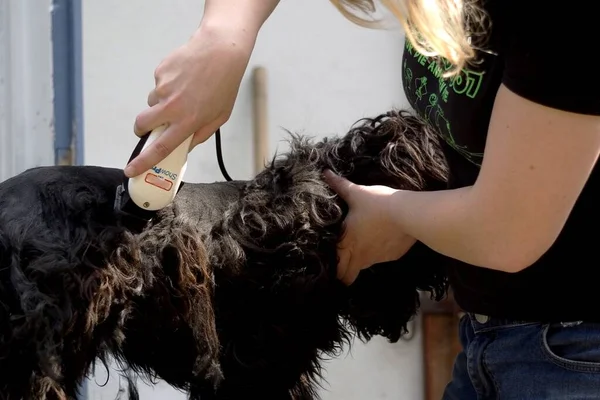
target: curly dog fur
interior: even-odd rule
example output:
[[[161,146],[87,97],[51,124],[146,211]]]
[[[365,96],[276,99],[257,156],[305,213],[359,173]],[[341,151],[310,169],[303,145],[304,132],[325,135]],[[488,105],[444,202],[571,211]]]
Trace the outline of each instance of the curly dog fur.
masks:
[[[345,136],[315,142],[292,134],[290,151],[275,158],[254,180],[208,184],[184,184],[174,203],[145,226],[137,226],[113,208],[116,187],[122,180],[122,170],[97,167],[43,167],[31,169],[0,184],[0,398],[4,400],[59,400],[75,398],[79,384],[93,369],[94,361],[115,358],[129,380],[129,398],[137,398],[135,376],[159,378],[197,400],[258,398],[305,400],[315,399],[322,357],[336,355],[355,334],[364,341],[377,334],[397,342],[419,308],[419,291],[426,291],[439,300],[448,287],[438,255],[419,243],[398,261],[376,265],[362,272],[355,283],[347,288],[336,279],[336,245],[343,231],[342,221],[348,207],[323,182],[321,172],[327,167],[357,183],[413,190],[436,190],[446,188],[447,170],[437,137],[423,121],[405,111],[395,111],[357,122]]]

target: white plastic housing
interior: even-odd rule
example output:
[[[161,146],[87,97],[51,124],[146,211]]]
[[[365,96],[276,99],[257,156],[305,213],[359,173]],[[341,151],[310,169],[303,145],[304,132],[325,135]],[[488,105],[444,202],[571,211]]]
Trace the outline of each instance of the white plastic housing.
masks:
[[[164,208],[172,202],[182,181],[187,165],[187,159],[192,138],[192,134],[168,156],[163,160],[145,172],[135,177],[129,179],[128,186],[129,195],[132,201],[140,208],[151,211],[155,211]],[[140,153],[146,149],[166,129],[166,125],[162,125],[151,132],[148,137]]]

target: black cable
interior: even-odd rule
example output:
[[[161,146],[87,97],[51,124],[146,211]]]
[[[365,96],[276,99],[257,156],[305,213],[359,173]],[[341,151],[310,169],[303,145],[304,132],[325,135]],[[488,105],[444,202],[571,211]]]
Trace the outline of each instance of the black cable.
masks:
[[[221,172],[224,177],[227,181],[232,181],[232,179],[227,172],[223,160],[223,158],[221,146],[221,139],[220,128],[216,130],[215,135],[216,151],[218,164]]]

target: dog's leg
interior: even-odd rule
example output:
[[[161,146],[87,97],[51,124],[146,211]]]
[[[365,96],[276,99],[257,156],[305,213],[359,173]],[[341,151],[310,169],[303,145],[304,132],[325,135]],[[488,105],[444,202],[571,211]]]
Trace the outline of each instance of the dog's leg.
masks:
[[[4,360],[0,366],[0,371],[11,371],[0,376],[0,400],[76,400],[75,392],[69,394],[67,389],[55,380],[36,371],[29,364],[24,366],[20,360],[11,358],[10,361]]]
[[[50,323],[56,315],[63,317],[50,296],[46,295],[30,280],[26,278],[19,266],[18,259],[14,259],[9,265],[5,264],[12,277],[6,281],[13,283],[9,288],[3,284],[1,302],[5,308],[2,313],[2,332],[0,340],[0,400],[68,400],[72,398],[61,382],[63,375],[61,360],[62,345],[58,344],[62,338],[62,325]],[[20,300],[17,304],[14,299]]]
[[[30,388],[29,393],[25,396],[23,400],[75,400],[75,397],[67,395],[66,390],[56,381],[46,376],[42,376],[34,372],[30,379]]]
[[[291,397],[290,395],[291,400],[319,400],[320,396],[316,393],[315,386],[312,380],[305,374],[303,374],[298,381],[297,385],[290,391]]]

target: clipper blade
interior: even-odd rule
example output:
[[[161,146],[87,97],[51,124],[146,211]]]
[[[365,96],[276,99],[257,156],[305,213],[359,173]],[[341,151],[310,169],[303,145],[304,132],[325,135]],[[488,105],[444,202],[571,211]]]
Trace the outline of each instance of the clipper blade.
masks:
[[[127,183],[123,183],[118,186],[116,191],[114,207],[115,211],[121,212],[127,216],[135,219],[141,222],[147,223],[151,221],[156,214],[156,211],[151,211],[145,210],[137,206],[131,199],[128,193],[125,189]]]

